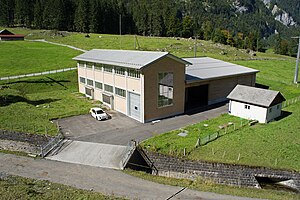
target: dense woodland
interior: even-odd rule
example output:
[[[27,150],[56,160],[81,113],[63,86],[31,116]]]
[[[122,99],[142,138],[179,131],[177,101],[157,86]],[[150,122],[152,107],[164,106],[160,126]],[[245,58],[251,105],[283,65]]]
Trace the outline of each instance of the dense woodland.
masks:
[[[300,31],[299,25],[292,27],[287,27],[277,21],[275,21],[270,9],[267,8],[261,0],[241,0],[237,1],[229,0],[226,1],[222,0],[0,0],[0,25],[9,27],[12,26],[19,26],[40,29],[49,29],[73,31],[89,33],[106,33],[119,34],[120,30],[119,25],[121,20],[122,28],[122,34],[136,34],[148,36],[191,37],[198,37],[198,38],[235,46],[239,48],[247,48],[255,50],[259,50],[266,48],[274,47],[277,53],[292,55],[295,51],[296,43],[289,38],[293,35],[300,35]],[[272,0],[271,5],[277,5],[291,14],[296,22],[300,25],[300,0],[294,0],[285,1],[281,0]],[[242,11],[237,10],[236,3],[238,1],[238,6],[248,8]],[[274,33],[279,31],[279,35]]]

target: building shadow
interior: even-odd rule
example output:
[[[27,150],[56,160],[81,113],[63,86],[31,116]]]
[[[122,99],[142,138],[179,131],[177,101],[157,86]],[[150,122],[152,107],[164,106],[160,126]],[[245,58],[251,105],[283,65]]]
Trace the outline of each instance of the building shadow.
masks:
[[[260,83],[255,83],[255,87],[258,88],[264,89],[268,89],[271,88],[267,85],[259,84]]]
[[[275,121],[279,121],[291,115],[292,113],[293,112],[283,111],[282,110],[281,114],[282,115],[274,119]]]
[[[49,99],[44,99],[33,101],[21,96],[17,95],[7,95],[3,96],[0,96],[0,106],[2,107],[21,102],[24,102],[32,105],[35,106],[42,104],[45,104],[53,102],[60,100],[61,99],[53,99],[47,98]]]

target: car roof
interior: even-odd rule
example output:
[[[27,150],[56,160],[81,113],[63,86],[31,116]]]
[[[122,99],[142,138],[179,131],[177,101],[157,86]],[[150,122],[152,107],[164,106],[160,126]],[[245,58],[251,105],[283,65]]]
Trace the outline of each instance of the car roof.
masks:
[[[96,107],[92,107],[94,108],[90,108],[96,111],[102,110],[103,109]]]

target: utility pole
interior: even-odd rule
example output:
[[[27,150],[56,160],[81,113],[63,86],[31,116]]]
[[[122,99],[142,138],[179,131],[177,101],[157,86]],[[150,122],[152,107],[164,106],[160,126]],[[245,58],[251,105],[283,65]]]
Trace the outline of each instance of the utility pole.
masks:
[[[292,37],[292,38],[299,39],[298,49],[297,58],[295,71],[294,82],[296,84],[298,84],[298,80],[299,66],[300,52],[300,36],[296,37]]]
[[[121,38],[122,34],[122,17],[120,13],[119,18],[119,24],[120,38],[120,51],[122,48],[122,42]]]
[[[194,48],[194,56],[196,59],[197,55],[197,36],[195,37]]]

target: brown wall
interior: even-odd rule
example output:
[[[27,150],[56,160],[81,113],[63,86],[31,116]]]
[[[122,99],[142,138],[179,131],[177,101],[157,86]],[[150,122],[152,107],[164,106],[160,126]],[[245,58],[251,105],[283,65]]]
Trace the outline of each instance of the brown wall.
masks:
[[[184,113],[185,85],[185,65],[167,57],[162,59],[145,68],[142,72],[144,75],[144,118],[145,122],[160,118],[162,118],[174,115]],[[173,94],[174,96],[173,101],[173,105],[161,108],[158,108],[158,72],[173,72],[174,78],[174,90]]]
[[[213,80],[199,82],[197,83],[187,84],[186,88],[187,87],[191,87],[200,85],[209,84],[208,99],[208,103],[211,104],[218,103],[226,100],[226,98],[233,89],[238,84],[250,86],[255,86],[256,74],[250,74],[246,75],[243,75]]]

